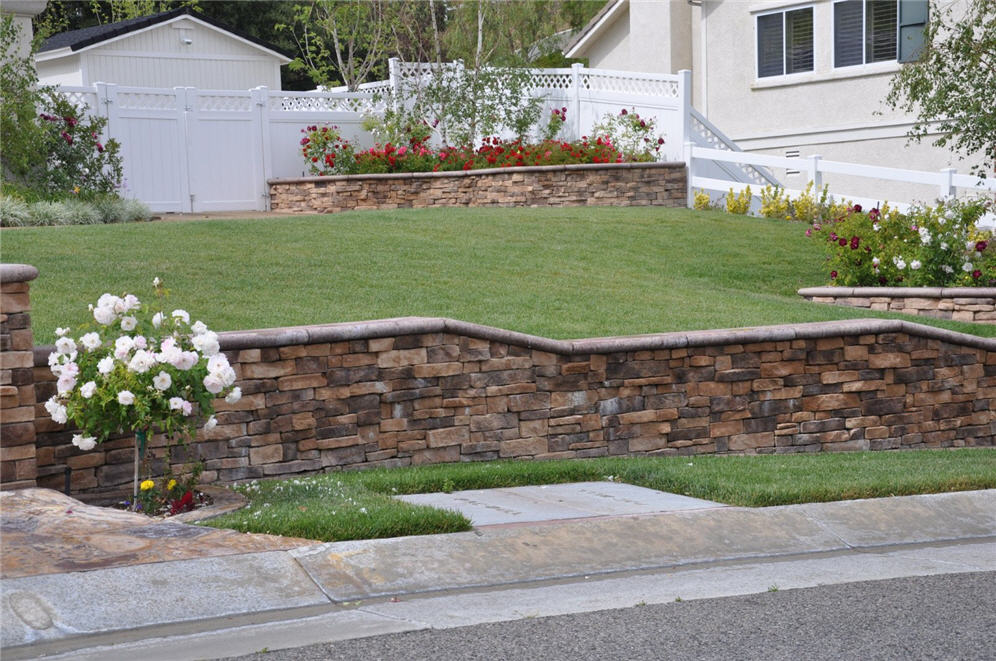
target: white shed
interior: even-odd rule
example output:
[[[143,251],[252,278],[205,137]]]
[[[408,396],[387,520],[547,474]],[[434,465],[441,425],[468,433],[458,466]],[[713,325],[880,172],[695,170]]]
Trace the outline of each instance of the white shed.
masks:
[[[195,14],[187,7],[158,14],[56,34],[45,41],[35,57],[40,83],[52,85],[87,86],[100,82],[129,86],[164,88],[183,86],[205,89],[247,89],[259,86],[280,90],[280,67],[293,59],[274,46],[240,33],[212,19]]]

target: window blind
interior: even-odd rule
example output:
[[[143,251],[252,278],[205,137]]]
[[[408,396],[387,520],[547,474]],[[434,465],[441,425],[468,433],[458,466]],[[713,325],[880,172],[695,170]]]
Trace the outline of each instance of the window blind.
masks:
[[[786,49],[785,58],[786,73],[795,73],[813,70],[813,12],[812,8],[801,9],[785,13],[785,45]]]
[[[758,39],[757,54],[758,60],[757,64],[758,78],[784,74],[783,31],[783,13],[757,16],[757,35]]]
[[[834,67],[844,67],[862,64],[864,59],[863,50],[863,0],[846,0],[834,4]]]
[[[866,0],[865,36],[866,41],[865,52],[865,62],[875,62],[893,60],[897,58],[897,0]]]

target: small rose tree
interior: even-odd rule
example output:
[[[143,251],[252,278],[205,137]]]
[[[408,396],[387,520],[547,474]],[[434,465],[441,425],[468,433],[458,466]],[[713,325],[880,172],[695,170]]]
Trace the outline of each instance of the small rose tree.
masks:
[[[80,430],[71,440],[82,451],[90,450],[113,434],[131,431],[135,434],[134,478],[132,506],[135,510],[139,501],[139,467],[144,457],[148,436],[157,432],[165,434],[169,445],[183,442],[200,427],[211,429],[217,424],[214,414],[214,398],[222,397],[232,404],[241,398],[240,388],[234,385],[236,375],[219,346],[218,336],[199,320],[191,324],[189,314],[180,308],[167,314],[163,309],[168,292],[158,277],[154,282],[158,305],[145,305],[134,295],[126,294],[121,297],[106,293],[90,308],[95,324],[79,328],[75,338],[68,328],[57,328],[55,350],[49,356],[49,365],[57,379],[57,392],[44,405],[55,422],[62,424],[72,421]]]

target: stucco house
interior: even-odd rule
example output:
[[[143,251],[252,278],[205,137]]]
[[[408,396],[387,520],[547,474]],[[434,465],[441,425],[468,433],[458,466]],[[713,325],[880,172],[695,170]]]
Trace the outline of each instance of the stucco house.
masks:
[[[564,50],[567,57],[587,57],[591,67],[622,70],[671,73],[690,68],[693,81],[693,106],[745,151],[792,157],[820,154],[824,159],[930,171],[952,166],[967,173],[970,164],[951,151],[932,146],[930,140],[908,145],[905,137],[914,119],[883,104],[892,77],[905,61],[916,57],[928,16],[928,0],[775,0],[751,2],[740,0],[611,0]],[[894,200],[929,200],[937,194],[934,188],[833,175],[824,177],[832,192]],[[803,188],[806,176],[788,169],[773,172],[787,188]],[[942,0],[941,6],[964,7],[967,0]]]
[[[280,67],[294,59],[273,45],[243,34],[210,18],[198,15],[186,7],[158,14],[56,34],[43,43],[35,57],[40,83],[53,85],[88,86],[100,82],[129,86],[164,88],[186,86],[207,89],[244,90],[259,86],[281,89]]]

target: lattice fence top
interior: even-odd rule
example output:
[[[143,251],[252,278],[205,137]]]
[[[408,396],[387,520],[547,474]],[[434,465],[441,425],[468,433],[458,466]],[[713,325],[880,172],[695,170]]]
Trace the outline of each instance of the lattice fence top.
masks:
[[[117,106],[123,109],[140,110],[176,110],[176,97],[175,93],[169,92],[162,93],[152,92],[136,92],[132,91],[126,92],[122,91],[117,94],[116,100]]]
[[[71,103],[76,106],[91,110],[96,107],[97,99],[96,93],[92,91],[85,91],[67,90],[62,88],[62,95]]]
[[[355,94],[347,96],[285,95],[278,92],[270,94],[269,107],[271,111],[299,112],[361,112],[374,111],[384,108],[383,103],[375,101],[372,94]]]
[[[679,98],[679,85],[677,81],[659,79],[636,76],[623,76],[615,73],[611,74],[603,74],[586,71],[581,78],[581,87],[588,90],[606,92],[616,92],[633,95],[649,96],[669,98]]]
[[[573,87],[573,76],[569,73],[551,73],[537,72],[532,75],[531,85],[533,89],[569,89]]]
[[[253,110],[253,100],[250,93],[241,93],[237,94],[198,94],[196,101],[196,109],[200,111],[213,112],[249,112]]]

